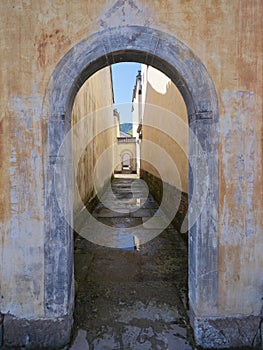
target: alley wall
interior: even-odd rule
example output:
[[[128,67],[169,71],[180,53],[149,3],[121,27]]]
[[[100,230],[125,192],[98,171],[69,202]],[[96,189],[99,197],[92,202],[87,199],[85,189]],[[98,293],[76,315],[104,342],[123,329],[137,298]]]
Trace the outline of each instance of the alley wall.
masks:
[[[101,193],[110,180],[113,174],[114,164],[114,148],[111,147],[116,138],[115,121],[113,113],[113,93],[111,71],[111,67],[106,67],[90,77],[83,85],[76,96],[72,112],[73,136],[73,168],[75,172],[74,191],[74,214],[83,208],[83,203],[89,208],[97,193]],[[103,157],[103,152],[108,150],[108,157]],[[76,195],[78,190],[80,196]]]
[[[150,66],[142,65],[141,80],[141,101],[142,125],[140,145],[141,163],[140,175],[147,183],[151,192],[160,205],[162,203],[166,213],[171,213],[174,207],[177,207],[172,221],[174,225],[180,233],[184,221],[184,234],[187,223],[188,193],[188,119],[186,107],[182,96],[173,82],[165,74]],[[173,124],[175,128],[171,127]]]
[[[142,65],[142,84],[143,124],[142,128],[143,140],[148,140],[159,146],[172,160],[177,170],[176,174],[169,166],[169,162],[160,165],[161,159],[156,158],[158,154],[151,150],[151,146],[144,145],[142,140],[141,153],[142,160],[141,165],[142,169],[151,173],[156,176],[159,176],[155,170],[151,168],[149,163],[143,160],[152,160],[153,164],[163,167],[163,180],[173,186],[186,193],[188,192],[188,120],[186,108],[184,101],[179,91],[171,80],[162,73],[150,66]],[[184,142],[180,146],[177,142],[177,136],[178,130],[172,130],[170,135],[166,133],[170,130],[171,121],[173,118],[178,119],[177,127],[184,136]]]

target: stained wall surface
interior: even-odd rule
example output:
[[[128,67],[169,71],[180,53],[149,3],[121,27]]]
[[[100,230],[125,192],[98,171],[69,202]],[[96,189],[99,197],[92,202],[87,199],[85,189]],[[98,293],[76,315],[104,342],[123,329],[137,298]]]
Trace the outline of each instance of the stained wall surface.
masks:
[[[101,193],[113,175],[114,163],[114,148],[111,147],[116,137],[115,122],[113,111],[113,96],[111,72],[111,67],[106,67],[93,75],[84,83],[76,96],[72,112],[73,140],[73,166],[76,181],[73,182],[75,186],[74,193],[74,212],[76,213],[83,208],[83,204],[88,205],[94,198],[97,192]],[[103,157],[103,152],[109,149],[107,157]],[[78,190],[79,196],[76,194]]]
[[[169,78],[159,71],[150,66],[142,65],[142,113],[143,117],[141,153],[141,168],[146,171],[158,177],[160,176],[153,167],[149,166],[151,162],[156,167],[162,168],[162,180],[183,192],[188,193],[188,120],[186,108],[184,101],[179,91]],[[153,151],[151,144],[144,143],[144,140],[148,140],[164,151],[165,158],[158,156],[158,152]],[[175,130],[171,130],[171,119],[178,119],[177,127]],[[178,144],[178,133],[184,136],[181,143]]]
[[[57,64],[75,44],[101,30],[130,25],[139,25],[160,30],[174,36],[190,48],[200,59],[212,78],[218,96],[220,141],[219,148],[219,192],[218,225],[219,263],[218,280],[219,290],[217,308],[211,316],[259,315],[261,311],[263,283],[262,276],[263,261],[262,222],[262,39],[262,0],[256,0],[205,0],[175,0],[110,0],[88,1],[34,0],[8,1],[0,0],[0,7],[0,83],[1,87],[0,102],[0,132],[1,138],[0,157],[1,171],[0,188],[0,219],[1,237],[0,244],[1,314],[9,313],[20,318],[37,319],[45,316],[44,307],[44,176],[42,166],[47,137],[47,115],[43,114],[42,106],[48,83]]]

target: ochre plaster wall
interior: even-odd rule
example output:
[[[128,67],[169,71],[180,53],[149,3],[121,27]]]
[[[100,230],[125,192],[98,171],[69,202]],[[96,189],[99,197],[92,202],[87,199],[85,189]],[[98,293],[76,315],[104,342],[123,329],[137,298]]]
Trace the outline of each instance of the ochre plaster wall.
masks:
[[[181,191],[188,193],[188,130],[187,126],[188,124],[186,107],[183,99],[179,91],[169,78],[152,67],[143,65],[142,72],[142,86],[143,122],[142,133],[143,137],[141,145],[141,169],[151,173],[155,176],[159,176],[154,168],[150,166],[151,161],[155,166],[161,166],[164,181],[170,185],[174,186]],[[164,161],[169,158],[158,159],[158,154],[154,152],[150,144],[144,144],[144,140],[149,140],[163,150],[171,159],[177,171],[169,166],[170,163]],[[182,120],[186,128],[183,128],[178,122],[177,130],[170,130],[171,118],[178,118]],[[185,135],[183,144],[178,145],[176,135],[179,128]],[[171,134],[167,135],[168,130]],[[146,163],[143,159],[148,160]]]
[[[72,112],[73,136],[73,167],[76,172],[75,176],[77,181],[74,181],[74,214],[83,208],[83,203],[88,205],[95,195],[97,191],[101,192],[106,184],[109,182],[113,173],[114,163],[114,148],[111,147],[115,140],[116,131],[114,127],[115,123],[113,112],[113,100],[111,70],[110,66],[100,70],[90,77],[83,85],[76,96]],[[100,160],[102,153],[108,149],[111,150],[106,157]],[[79,190],[80,197],[75,194]],[[80,127],[74,127],[78,122]],[[94,190],[94,181],[97,187]],[[102,126],[106,129],[102,131]],[[78,201],[81,197],[82,201]]]
[[[0,243],[1,312],[14,314],[18,317],[35,318],[44,317],[44,261],[43,210],[44,206],[42,160],[46,139],[46,116],[42,112],[42,105],[49,79],[57,64],[76,43],[102,29],[132,24],[152,27],[173,35],[187,45],[200,59],[207,69],[215,85],[219,102],[220,138],[219,161],[220,172],[219,187],[219,286],[220,290],[218,304],[217,315],[238,315],[259,314],[262,306],[262,270],[263,266],[262,217],[262,27],[262,0],[175,0],[149,0],[125,1],[107,0],[91,1],[37,0],[5,1],[0,2],[0,83],[1,87],[0,102],[0,129],[1,141],[0,156],[1,168],[0,197],[1,238]]]

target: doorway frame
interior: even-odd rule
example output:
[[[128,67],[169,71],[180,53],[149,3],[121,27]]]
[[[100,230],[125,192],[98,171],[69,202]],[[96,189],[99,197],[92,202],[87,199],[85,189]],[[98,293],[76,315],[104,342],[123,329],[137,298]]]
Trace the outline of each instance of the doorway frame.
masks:
[[[206,68],[197,56],[183,43],[174,36],[155,29],[139,26],[123,26],[104,30],[96,33],[76,44],[60,61],[53,72],[47,87],[43,105],[43,127],[44,131],[43,142],[44,150],[43,159],[45,215],[45,315],[49,318],[72,320],[74,304],[74,277],[73,270],[74,262],[72,229],[63,216],[59,208],[55,191],[54,177],[58,151],[66,134],[71,129],[71,112],[75,97],[82,84],[95,72],[111,64],[122,62],[137,62],[152,66],[167,75],[177,87],[183,96],[187,109],[189,126],[196,136],[202,146],[203,154],[208,165],[207,194],[204,207],[199,217],[189,231],[188,277],[189,295],[189,302],[192,313],[193,323],[199,318],[216,315],[218,296],[218,148],[219,129],[218,124],[218,106],[215,88]],[[72,184],[72,176],[69,170],[71,165],[71,153],[60,157],[61,169],[66,170],[61,172],[61,191],[64,195],[68,206],[68,211],[72,214],[72,193],[68,190]],[[202,190],[202,180],[198,162],[200,155],[193,141],[189,138],[189,158],[195,166],[192,170],[192,175],[198,179],[197,188],[193,188],[191,177],[189,177],[189,192],[193,198]],[[188,215],[194,215],[189,207]]]

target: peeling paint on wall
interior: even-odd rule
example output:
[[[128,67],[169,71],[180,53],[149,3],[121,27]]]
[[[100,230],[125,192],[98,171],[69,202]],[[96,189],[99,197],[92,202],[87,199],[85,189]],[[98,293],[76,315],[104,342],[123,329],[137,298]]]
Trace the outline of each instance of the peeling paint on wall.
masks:
[[[153,22],[153,18],[151,14],[151,8],[144,3],[139,5],[133,0],[117,0],[108,10],[104,10],[99,17],[98,25],[102,28],[110,28],[113,24],[117,22],[123,25],[127,24],[128,17],[130,23],[137,23],[141,19],[144,25],[149,25]]]
[[[226,193],[224,197],[223,212],[222,221],[224,224],[222,231],[222,243],[236,245],[241,243],[244,237],[250,238],[255,231],[255,211],[253,211],[253,198],[255,194],[255,181],[254,177],[255,159],[255,101],[253,92],[247,91],[240,91],[234,92],[224,91],[222,94],[223,107],[226,112],[221,119],[222,147],[222,157],[224,182],[226,187]],[[233,207],[238,215],[233,215]],[[245,222],[240,221],[241,216]],[[230,192],[232,196],[227,196]]]
[[[258,166],[261,162],[261,150],[258,143],[259,126],[257,118],[257,106],[254,91],[225,91],[221,94],[224,114],[220,119],[222,156],[221,160],[222,164],[221,211],[220,250],[220,260],[219,265],[222,272],[220,279],[220,296],[219,301],[221,308],[233,312],[242,308],[244,313],[257,314],[261,308],[262,290],[263,286],[262,275],[262,256],[259,252],[262,242],[258,234],[262,229],[262,219],[260,179],[257,173]],[[255,256],[252,260],[249,251]],[[256,282],[251,282],[256,277]]]
[[[41,135],[41,98],[37,95],[29,97],[21,96],[11,97],[9,100],[9,106],[10,120],[9,124],[10,150],[8,162],[9,162],[9,177],[10,191],[9,202],[4,204],[10,207],[11,216],[5,227],[5,234],[2,241],[4,248],[2,259],[3,268],[2,273],[1,293],[2,297],[2,312],[7,313],[11,313],[15,315],[24,314],[30,317],[36,313],[41,314],[41,310],[40,306],[43,302],[43,257],[44,247],[42,246],[43,238],[43,200],[41,188],[43,188],[42,173],[42,161],[41,148],[42,144]],[[16,304],[13,301],[18,292],[20,296],[20,303]],[[10,285],[18,287],[10,290]]]
[[[56,60],[64,50],[66,48],[70,45],[70,39],[62,29],[57,28],[52,31],[42,32],[39,38],[36,38],[35,43],[37,47],[38,55],[38,64],[40,68],[42,68],[50,64]]]

